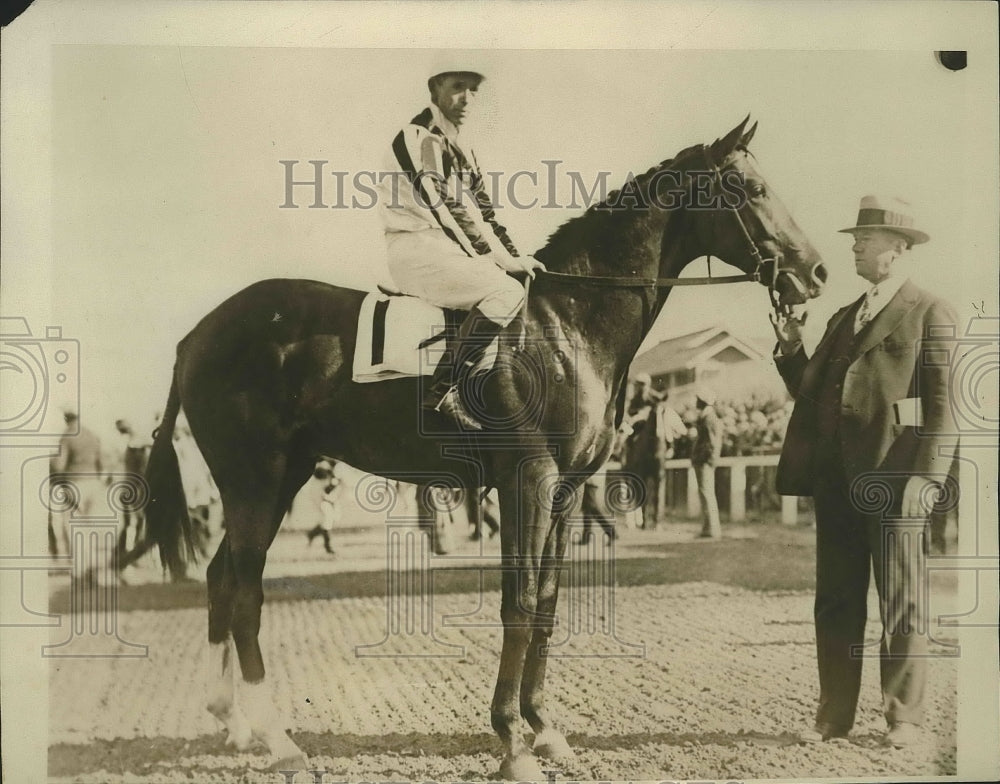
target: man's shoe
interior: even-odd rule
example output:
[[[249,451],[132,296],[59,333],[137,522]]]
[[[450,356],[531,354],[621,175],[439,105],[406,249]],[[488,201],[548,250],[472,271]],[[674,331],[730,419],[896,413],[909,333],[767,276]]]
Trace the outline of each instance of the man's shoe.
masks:
[[[894,722],[884,737],[885,744],[898,749],[911,748],[923,745],[925,741],[921,727],[915,724],[907,722]]]
[[[817,723],[813,728],[800,732],[798,738],[801,743],[817,743],[839,738],[847,738],[849,731],[841,727],[826,723]]]
[[[457,387],[451,387],[444,395],[434,408],[457,423],[462,430],[468,430],[481,431],[484,427],[467,412],[461,400]]]

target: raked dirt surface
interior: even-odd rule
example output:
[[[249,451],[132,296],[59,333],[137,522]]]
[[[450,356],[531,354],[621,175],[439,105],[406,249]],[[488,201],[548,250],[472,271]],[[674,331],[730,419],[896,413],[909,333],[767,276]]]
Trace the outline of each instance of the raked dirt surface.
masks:
[[[849,739],[814,745],[798,744],[795,733],[811,725],[817,692],[811,588],[812,540],[809,530],[764,531],[750,527],[718,543],[695,543],[690,526],[674,526],[668,533],[627,530],[617,546],[614,574],[601,572],[604,553],[575,546],[571,575],[587,575],[578,589],[565,582],[547,683],[548,704],[577,755],[576,764],[555,774],[559,780],[811,779],[955,775],[956,660],[943,655],[930,658],[925,747],[913,752],[884,748],[877,659],[866,661],[857,723]],[[498,666],[501,635],[495,572],[480,572],[443,568],[495,562],[497,544],[489,541],[465,559],[435,560],[432,606],[390,602],[385,596],[385,534],[364,526],[335,540],[338,554],[332,558],[309,550],[300,534],[280,536],[269,562],[261,640],[276,706],[275,722],[282,722],[325,781],[476,781],[497,779],[501,747],[490,728],[488,710]],[[119,637],[149,646],[146,658],[53,659],[50,674],[50,780],[110,784],[166,782],[264,782],[280,784],[290,779],[267,768],[271,761],[260,747],[241,754],[225,747],[223,730],[205,709],[207,649],[203,584],[126,586],[120,590]],[[765,587],[740,578],[741,572],[763,570],[776,575]],[[877,653],[877,607],[871,600],[867,638]],[[53,585],[53,605],[66,601],[65,586]],[[301,772],[291,781],[312,782],[315,776]],[[931,648],[945,655],[947,639]],[[935,586],[946,598],[952,586]],[[398,620],[401,633],[387,633]]]

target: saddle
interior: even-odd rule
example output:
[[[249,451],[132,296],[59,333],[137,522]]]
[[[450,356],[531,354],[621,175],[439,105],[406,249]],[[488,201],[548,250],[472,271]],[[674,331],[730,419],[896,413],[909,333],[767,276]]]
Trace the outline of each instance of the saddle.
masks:
[[[439,363],[448,354],[454,356],[459,326],[465,318],[466,311],[436,307],[419,298],[379,286],[378,291],[367,293],[360,310],[352,377],[356,383],[369,383],[398,378],[431,375]]]

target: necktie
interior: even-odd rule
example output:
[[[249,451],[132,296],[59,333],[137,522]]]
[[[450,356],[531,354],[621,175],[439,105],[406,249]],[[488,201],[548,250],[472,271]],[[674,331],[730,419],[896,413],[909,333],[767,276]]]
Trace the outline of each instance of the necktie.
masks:
[[[876,287],[866,294],[857,315],[855,330],[856,334],[862,330],[872,319],[872,308],[873,300],[878,296],[878,291]]]

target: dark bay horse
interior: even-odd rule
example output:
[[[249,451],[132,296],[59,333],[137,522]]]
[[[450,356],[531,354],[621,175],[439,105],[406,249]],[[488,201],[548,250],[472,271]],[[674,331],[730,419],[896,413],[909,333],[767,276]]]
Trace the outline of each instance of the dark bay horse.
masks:
[[[686,264],[712,254],[766,284],[778,308],[818,295],[826,276],[817,253],[766,184],[747,149],[754,130],[745,121],[719,141],[686,149],[559,228],[536,256],[548,266],[532,285],[525,316],[504,330],[494,371],[473,378],[464,391],[468,406],[487,426],[477,434],[455,433],[420,408],[421,381],[409,378],[359,386],[351,378],[358,314],[364,293],[305,280],[267,280],[246,288],[209,313],[179,344],[170,395],[149,463],[148,529],[166,567],[178,570],[190,555],[190,529],[170,435],[182,407],[222,495],[227,532],[208,569],[208,605],[211,664],[208,709],[229,728],[229,742],[244,749],[253,737],[265,743],[280,769],[306,768],[305,756],[276,721],[258,638],[263,598],[262,577],[266,555],[289,503],[312,472],[317,453],[337,458],[364,471],[409,482],[439,481],[450,487],[497,487],[501,512],[503,642],[490,722],[505,746],[501,776],[525,781],[543,779],[535,754],[566,763],[573,754],[543,703],[547,642],[552,633],[573,494],[585,478],[604,463],[611,448],[629,364]],[[535,733],[534,754],[522,736],[522,717]],[[244,682],[236,699],[234,650]]]

